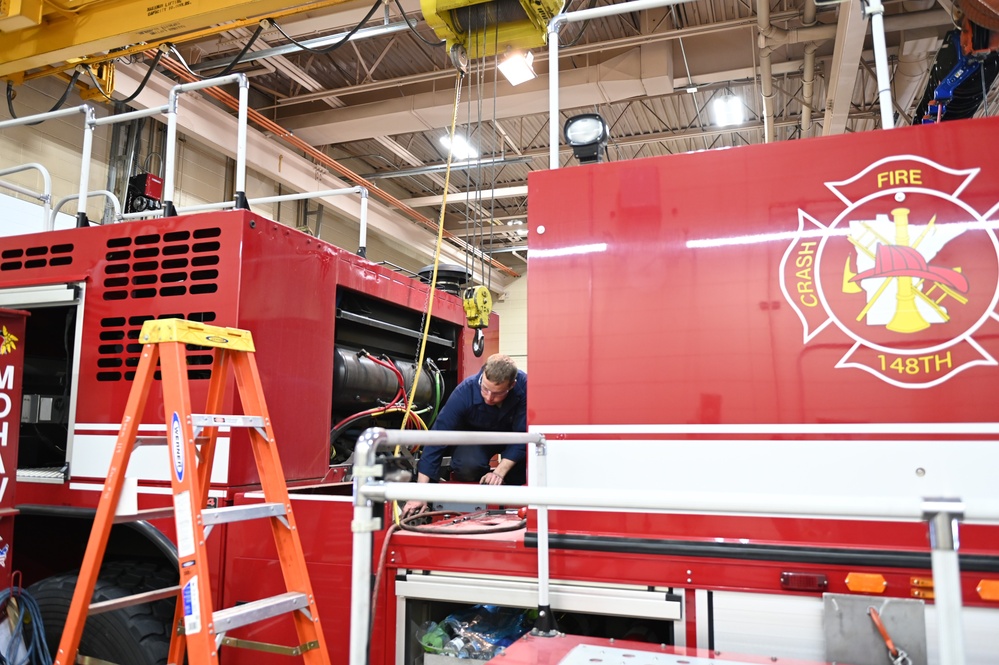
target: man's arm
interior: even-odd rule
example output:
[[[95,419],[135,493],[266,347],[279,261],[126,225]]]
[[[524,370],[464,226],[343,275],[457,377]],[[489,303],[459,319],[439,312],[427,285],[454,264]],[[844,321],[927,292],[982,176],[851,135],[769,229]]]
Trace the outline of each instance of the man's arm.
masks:
[[[403,517],[419,513],[427,508],[426,502],[415,500],[410,500],[403,506],[402,513]],[[417,476],[417,483],[429,483],[430,477],[423,473],[418,471]]]
[[[507,473],[515,466],[516,462],[503,456],[503,459],[499,462],[495,468],[483,475],[479,482],[480,484],[499,485],[503,484]]]

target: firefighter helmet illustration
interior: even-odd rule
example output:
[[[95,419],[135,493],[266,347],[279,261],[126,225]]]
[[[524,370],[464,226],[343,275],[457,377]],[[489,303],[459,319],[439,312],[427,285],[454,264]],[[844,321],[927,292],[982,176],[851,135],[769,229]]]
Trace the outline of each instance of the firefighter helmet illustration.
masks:
[[[18,339],[13,333],[9,331],[7,327],[3,325],[2,330],[2,337],[0,337],[0,355],[5,355],[11,353],[15,350]]]
[[[828,225],[803,210],[798,210],[798,231],[781,262],[781,288],[803,324],[806,345],[826,330],[843,334],[854,341],[835,367],[860,369],[903,389],[933,387],[974,366],[998,364],[973,336],[988,320],[999,321],[995,308],[999,299],[999,244],[992,224],[987,221],[997,206],[982,215],[960,197],[980,169],[954,170],[918,156],[907,155],[881,159],[846,180],[826,183],[827,188],[846,206]]]

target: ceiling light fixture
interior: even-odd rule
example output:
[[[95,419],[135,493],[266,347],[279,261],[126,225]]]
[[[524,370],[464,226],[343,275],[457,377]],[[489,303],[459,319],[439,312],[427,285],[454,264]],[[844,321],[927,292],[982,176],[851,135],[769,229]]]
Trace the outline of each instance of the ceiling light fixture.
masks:
[[[743,99],[731,94],[726,94],[714,99],[711,104],[711,112],[714,118],[715,124],[721,127],[740,124],[745,121],[744,111],[745,107]]]
[[[453,139],[453,144],[450,137],[447,135],[442,136],[440,140],[441,145],[447,150],[451,150],[451,154],[454,159],[463,160],[471,159],[477,157],[478,153],[466,140],[463,136],[456,134]]]
[[[534,57],[531,51],[509,51],[498,64],[498,68],[511,85],[516,86],[537,77],[533,67],[533,63]]]

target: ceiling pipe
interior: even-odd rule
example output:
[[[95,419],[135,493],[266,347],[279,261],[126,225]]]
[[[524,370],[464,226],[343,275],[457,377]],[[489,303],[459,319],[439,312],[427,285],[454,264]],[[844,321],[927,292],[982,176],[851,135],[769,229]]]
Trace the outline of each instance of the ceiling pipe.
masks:
[[[768,0],[757,0],[757,18],[759,34],[761,93],[763,104],[763,117],[765,142],[769,143],[774,140],[774,102],[773,73],[771,54],[779,46],[796,43],[804,43],[804,50],[801,128],[803,136],[810,128],[814,93],[815,54],[819,43],[835,37],[836,24],[816,25],[816,7],[813,0],[806,0],[803,10],[801,28],[781,29],[771,24]],[[940,10],[931,9],[892,16],[884,19],[884,31],[897,31],[939,25],[945,16]]]
[[[771,24],[770,19],[769,0],[757,0],[757,17],[759,34],[758,38],[762,108],[762,112],[764,127],[764,143],[771,143],[774,139],[774,130],[773,126],[774,116],[773,98],[774,98],[771,55],[774,48],[768,42],[780,30]]]
[[[804,54],[802,88],[801,136],[806,137],[811,125],[812,108],[814,91],[815,54],[819,44],[815,41],[809,41],[804,44]],[[805,0],[803,11],[802,20],[804,27],[813,27],[816,21],[816,6],[814,0]]]

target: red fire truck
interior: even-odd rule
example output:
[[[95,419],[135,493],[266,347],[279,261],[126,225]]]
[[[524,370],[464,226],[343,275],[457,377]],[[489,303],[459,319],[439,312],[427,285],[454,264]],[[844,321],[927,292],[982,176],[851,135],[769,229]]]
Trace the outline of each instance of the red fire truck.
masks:
[[[946,499],[959,518],[960,609],[967,663],[994,663],[999,612],[999,528],[995,527],[999,332],[999,188],[999,120],[990,119],[538,172],[530,178],[529,427],[547,438],[547,484],[590,491],[596,500],[635,488],[787,502],[789,515],[685,511],[551,510],[552,606],[568,646],[584,640],[638,640],[692,662],[884,662],[886,646],[868,612],[878,608],[893,639],[916,662],[939,662],[934,578],[926,522],[892,517],[898,500]],[[295,489],[296,515],[334,662],[346,661],[349,618],[352,490],[338,471],[338,442],[351,440],[371,421],[351,417],[377,405],[398,385],[360,350],[392,359],[410,378],[428,286],[249,212],[233,211],[16,236],[0,239],[0,306],[26,311],[14,534],[0,532],[15,567],[42,602],[52,632],[69,598],[139,350],[138,330],[151,317],[180,317],[251,330],[286,473]],[[433,660],[416,639],[422,627],[470,604],[530,607],[537,571],[537,513],[528,512],[526,528],[471,535],[444,524],[437,533],[401,531],[374,537],[379,580],[370,641],[370,662],[391,665]],[[227,607],[272,594],[282,582],[266,527],[242,522],[212,533],[217,599]],[[116,525],[99,593],[108,597],[168,584],[175,557],[170,519]],[[80,651],[112,662],[155,663],[169,635],[170,602],[93,616],[107,629],[85,636]],[[478,366],[459,298],[441,293],[434,305],[427,378],[416,408],[431,406]],[[235,431],[221,446],[210,498],[220,504],[258,501],[252,464]],[[293,643],[291,626],[276,619],[227,635],[226,664],[285,662],[284,656],[234,647]],[[138,508],[168,504],[167,461],[153,447],[133,462]],[[812,504],[826,497],[854,497],[884,508],[885,518],[797,517],[796,502]],[[207,351],[190,348],[192,386],[204,386]],[[152,438],[165,430],[153,394],[145,428]],[[10,492],[14,465],[4,456]],[[498,347],[493,325],[486,352]]]

